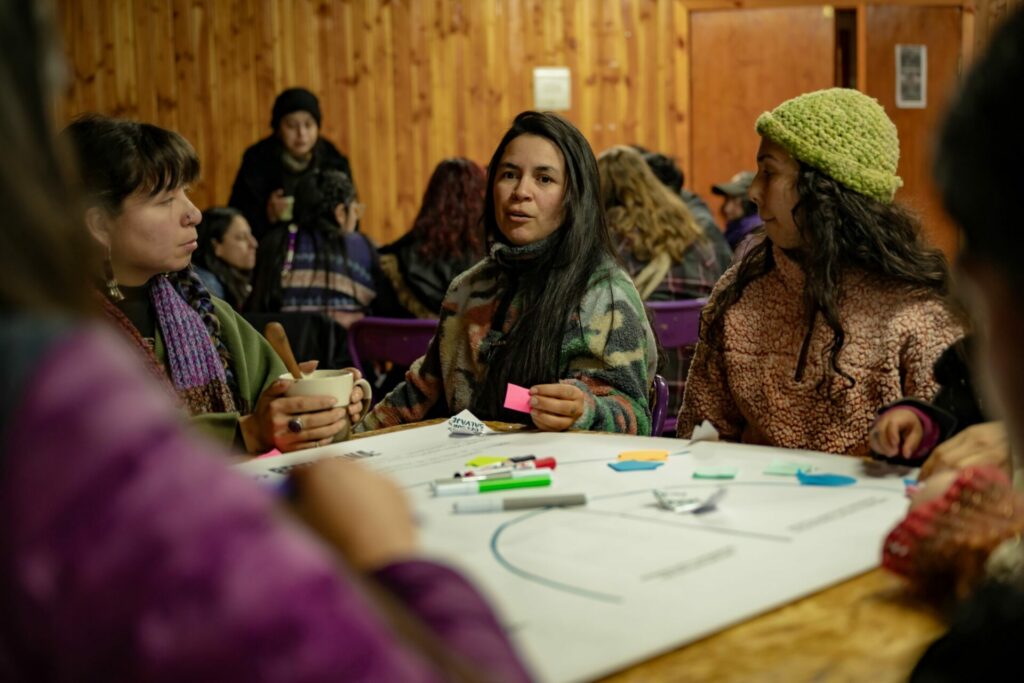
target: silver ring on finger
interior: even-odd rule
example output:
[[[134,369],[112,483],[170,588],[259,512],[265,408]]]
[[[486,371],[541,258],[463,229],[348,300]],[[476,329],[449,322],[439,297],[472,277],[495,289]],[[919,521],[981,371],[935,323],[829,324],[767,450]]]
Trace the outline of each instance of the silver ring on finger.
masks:
[[[289,420],[287,424],[287,427],[290,432],[297,434],[303,431],[304,427],[302,420],[298,417],[294,417]]]

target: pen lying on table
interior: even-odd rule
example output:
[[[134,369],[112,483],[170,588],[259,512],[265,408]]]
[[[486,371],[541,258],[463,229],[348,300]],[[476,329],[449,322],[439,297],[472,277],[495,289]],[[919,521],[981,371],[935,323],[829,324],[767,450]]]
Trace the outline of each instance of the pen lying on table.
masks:
[[[548,486],[552,483],[548,472],[540,473],[533,471],[532,476],[518,477],[506,476],[491,478],[492,477],[474,478],[470,480],[461,479],[438,482],[433,482],[431,486],[435,496],[466,495],[507,489]]]
[[[585,494],[562,494],[556,495],[511,498],[477,498],[462,500],[453,503],[453,512],[461,514],[466,513],[499,512],[549,507],[562,507],[584,505],[588,502]]]

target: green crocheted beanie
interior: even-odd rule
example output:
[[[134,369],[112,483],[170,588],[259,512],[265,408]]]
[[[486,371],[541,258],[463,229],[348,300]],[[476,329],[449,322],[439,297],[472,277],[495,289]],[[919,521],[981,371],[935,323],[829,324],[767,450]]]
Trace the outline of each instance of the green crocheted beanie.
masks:
[[[885,203],[891,203],[896,190],[904,184],[897,174],[899,143],[896,127],[876,100],[854,89],[833,88],[808,93],[786,101],[770,112],[765,112],[757,119],[755,128],[758,134],[779,144],[796,159],[824,173],[846,187]]]

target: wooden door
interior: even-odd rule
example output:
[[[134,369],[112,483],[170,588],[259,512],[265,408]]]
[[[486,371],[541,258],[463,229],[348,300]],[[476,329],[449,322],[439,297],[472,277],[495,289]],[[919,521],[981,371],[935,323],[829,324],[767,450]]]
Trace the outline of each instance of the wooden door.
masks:
[[[943,212],[931,179],[932,155],[934,138],[949,99],[957,85],[960,66],[962,21],[961,9],[952,7],[894,6],[868,6],[866,10],[866,51],[867,75],[865,91],[881,103],[897,126],[901,148],[899,171],[904,183],[895,198],[921,215],[926,238],[952,258],[958,247],[958,231]],[[922,108],[896,108],[896,44],[926,45],[927,54],[927,75],[926,106]]]
[[[824,5],[762,9],[735,9],[692,12],[690,16],[691,50],[691,168],[687,169],[686,187],[702,195],[715,211],[722,202],[710,193],[711,184],[725,181],[740,170],[754,170],[759,139],[753,128],[757,116],[795,95],[833,86],[835,33],[833,9]]]

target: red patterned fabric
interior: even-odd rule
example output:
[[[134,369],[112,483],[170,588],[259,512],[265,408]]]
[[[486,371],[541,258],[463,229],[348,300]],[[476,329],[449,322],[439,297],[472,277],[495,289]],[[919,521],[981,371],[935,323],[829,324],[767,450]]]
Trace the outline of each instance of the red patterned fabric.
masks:
[[[992,551],[1004,541],[1024,532],[1024,496],[1014,491],[1006,474],[997,467],[978,467],[963,470],[944,495],[914,509],[888,536],[883,547],[883,566],[908,579],[926,595],[938,600],[967,597],[981,582],[985,575],[985,564]]]

